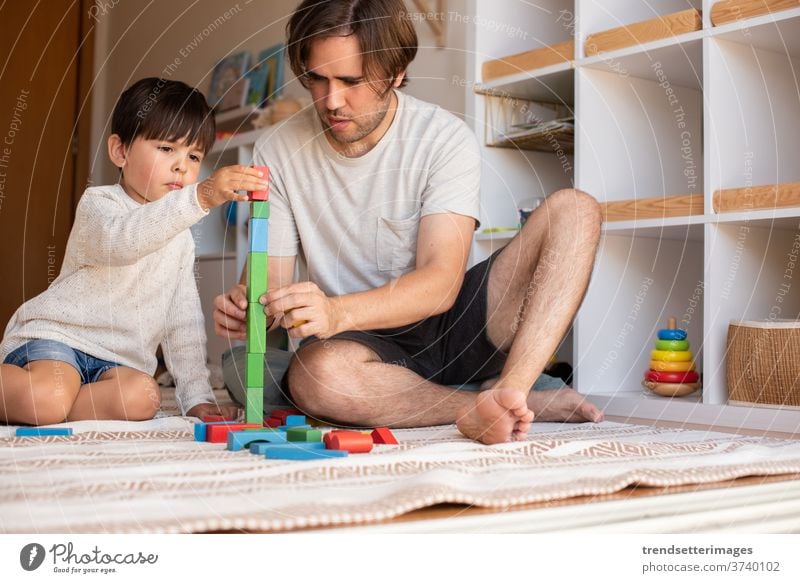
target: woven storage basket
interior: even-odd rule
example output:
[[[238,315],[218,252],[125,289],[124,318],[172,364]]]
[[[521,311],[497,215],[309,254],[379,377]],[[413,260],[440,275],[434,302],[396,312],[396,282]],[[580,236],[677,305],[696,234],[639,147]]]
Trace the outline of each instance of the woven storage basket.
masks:
[[[754,404],[769,406],[800,407],[800,322],[794,321],[739,321],[730,323],[727,341],[727,381],[730,404]]]

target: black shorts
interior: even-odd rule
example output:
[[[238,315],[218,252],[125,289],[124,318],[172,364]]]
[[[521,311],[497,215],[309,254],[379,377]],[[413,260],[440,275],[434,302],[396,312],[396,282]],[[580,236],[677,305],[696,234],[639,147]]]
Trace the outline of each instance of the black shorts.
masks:
[[[488,282],[490,270],[500,251],[467,271],[459,294],[452,308],[444,313],[407,326],[397,328],[367,331],[349,331],[332,336],[329,340],[347,340],[357,342],[374,351],[383,362],[408,368],[429,381],[444,385],[455,385],[488,379],[499,375],[508,355],[494,346],[486,336]],[[311,344],[322,341],[316,337],[312,336],[303,340],[298,351]],[[282,382],[284,389],[288,389],[287,373]]]

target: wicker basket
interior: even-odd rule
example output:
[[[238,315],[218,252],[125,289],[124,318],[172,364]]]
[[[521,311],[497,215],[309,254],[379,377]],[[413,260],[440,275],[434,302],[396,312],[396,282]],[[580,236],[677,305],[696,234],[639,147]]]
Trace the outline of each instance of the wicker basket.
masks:
[[[730,323],[727,341],[727,383],[729,391],[729,403],[734,404],[791,407],[800,408],[800,321],[739,321]]]

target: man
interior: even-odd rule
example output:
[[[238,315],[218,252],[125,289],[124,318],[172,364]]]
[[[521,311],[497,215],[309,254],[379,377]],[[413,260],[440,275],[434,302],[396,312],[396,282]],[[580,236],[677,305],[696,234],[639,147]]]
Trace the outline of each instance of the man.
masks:
[[[296,338],[304,338],[282,382],[294,402],[308,414],[352,425],[404,427],[456,423],[463,434],[488,444],[524,438],[532,420],[600,421],[603,413],[573,390],[530,391],[567,330],[588,285],[600,231],[600,210],[593,198],[575,190],[556,191],[530,217],[521,231],[503,250],[465,273],[473,232],[478,226],[480,162],[476,140],[461,119],[398,91],[406,82],[406,68],[416,55],[417,38],[402,0],[306,0],[298,7],[287,26],[289,59],[293,70],[310,93],[315,107],[268,132],[255,146],[255,163],[271,167],[269,293],[260,299],[270,317]],[[219,335],[244,340],[246,293],[241,284],[215,300],[215,328]],[[310,282],[292,283],[296,256],[302,253],[307,263]],[[483,380],[483,389],[478,394],[445,386]]]

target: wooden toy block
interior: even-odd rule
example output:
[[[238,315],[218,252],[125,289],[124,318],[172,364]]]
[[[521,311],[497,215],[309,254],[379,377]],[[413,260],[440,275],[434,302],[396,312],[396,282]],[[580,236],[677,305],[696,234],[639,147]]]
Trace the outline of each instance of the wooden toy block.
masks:
[[[287,440],[290,442],[322,442],[322,432],[317,429],[312,429],[296,427],[290,427],[286,432]]]
[[[261,296],[267,292],[267,282],[268,254],[265,252],[252,252],[248,254],[247,261],[248,285],[248,301],[251,303],[258,303]]]
[[[302,442],[272,443],[260,441],[252,442],[249,447],[251,453],[258,455],[265,455],[267,450],[280,448],[289,449],[322,450],[326,449],[322,442],[314,442],[308,443]]]
[[[249,194],[249,199],[252,201],[264,201],[268,200],[269,196],[269,189],[262,191],[251,191]],[[262,172],[263,174],[263,178],[269,183],[269,171],[268,167],[264,166],[253,166],[253,168]]]
[[[393,434],[389,429],[385,427],[380,427],[382,428],[377,428],[370,434],[374,444],[387,444],[394,445],[398,444],[398,442]]]
[[[274,409],[271,414],[271,417],[281,420],[281,424],[286,424],[286,420],[288,416],[293,415],[302,415],[302,412],[296,409],[289,408],[287,409]]]
[[[264,354],[260,353],[246,353],[245,382],[245,388],[253,387],[254,388],[264,388],[264,371],[265,369]]]
[[[268,418],[264,417],[263,423],[265,427],[276,428],[282,425],[283,424],[281,420],[273,417]]]
[[[334,450],[320,449],[308,450],[300,448],[267,448],[265,456],[268,459],[281,460],[318,460],[327,458],[346,457],[349,452],[342,450]]]
[[[307,424],[302,424],[304,425],[282,425],[277,427],[276,429],[283,431],[287,431],[292,428],[305,429],[311,429],[311,426]]]
[[[235,419],[231,417],[227,417],[220,415],[206,415],[200,418],[203,423],[207,423],[223,421],[231,421]]]
[[[209,424],[207,427],[207,441],[213,443],[226,443],[228,433],[232,431],[242,431],[249,428],[261,428],[261,424],[243,424],[231,423],[229,424]]]
[[[270,215],[270,203],[265,201],[255,201],[251,203],[251,218],[264,219],[269,219]]]
[[[203,423],[199,423],[195,424],[194,429],[194,433],[195,441],[207,441],[207,426],[211,425],[232,424],[236,424],[235,420],[230,421],[219,421]]]
[[[335,450],[344,450],[350,453],[367,453],[371,451],[373,447],[373,441],[371,436],[363,434],[357,431],[347,431],[346,430],[329,432],[326,436],[328,438],[325,442],[328,449]]]
[[[56,436],[69,436],[73,434],[73,428],[54,428],[32,427],[20,427],[16,429],[15,437],[33,437]]]
[[[247,311],[247,353],[258,353],[263,355],[266,351],[267,317],[264,311],[264,306],[258,303],[249,303]]]
[[[249,251],[267,253],[268,251],[268,219],[253,219],[251,218],[249,222]]]
[[[246,394],[245,415],[245,422],[249,424],[256,424],[261,426],[263,422],[263,387],[248,387],[244,389]]]
[[[231,451],[238,451],[257,441],[262,442],[286,444],[287,440],[286,435],[282,432],[275,430],[262,428],[258,430],[244,431],[232,431],[228,433],[226,438],[227,444],[227,449]]]
[[[288,426],[297,426],[306,425],[307,423],[306,417],[303,415],[287,415],[284,424]]]

